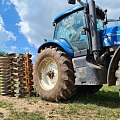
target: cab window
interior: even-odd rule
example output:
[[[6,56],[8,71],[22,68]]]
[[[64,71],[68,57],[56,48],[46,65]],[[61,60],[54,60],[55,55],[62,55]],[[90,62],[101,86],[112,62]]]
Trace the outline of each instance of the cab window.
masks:
[[[84,12],[82,11],[78,11],[76,12],[71,14],[60,21],[56,24],[55,34],[54,35],[54,39],[58,39],[59,40],[60,38],[64,39],[70,44],[74,51],[75,52],[86,49],[88,49],[88,40],[87,35],[83,35],[81,34],[83,30],[83,26],[85,26],[85,21]]]

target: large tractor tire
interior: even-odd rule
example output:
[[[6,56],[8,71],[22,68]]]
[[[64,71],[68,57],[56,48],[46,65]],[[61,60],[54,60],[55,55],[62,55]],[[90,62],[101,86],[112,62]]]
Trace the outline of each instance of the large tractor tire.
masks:
[[[77,94],[82,94],[86,95],[93,94],[97,92],[101,89],[103,85],[80,85],[82,86],[78,86],[77,90]]]
[[[41,98],[45,100],[52,101],[59,101],[68,99],[72,94],[74,86],[74,73],[72,63],[72,58],[61,49],[58,47],[48,47],[50,48],[46,48],[39,53],[34,66],[33,79],[34,79],[35,87]]]
[[[120,62],[119,60],[118,67],[118,71],[117,69],[115,76],[118,78],[116,79],[120,81]]]
[[[120,92],[120,62],[119,60],[118,67],[118,71],[117,69],[115,75],[117,79],[116,82],[116,86],[119,90]],[[119,94],[119,96],[120,96],[120,95]]]

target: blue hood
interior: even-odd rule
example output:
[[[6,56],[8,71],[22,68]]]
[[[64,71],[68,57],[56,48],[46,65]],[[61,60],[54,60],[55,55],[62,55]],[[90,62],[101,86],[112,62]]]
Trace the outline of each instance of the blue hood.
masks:
[[[111,27],[104,30],[102,30],[102,41],[103,47],[114,46],[120,46],[120,26],[114,26],[116,27]]]

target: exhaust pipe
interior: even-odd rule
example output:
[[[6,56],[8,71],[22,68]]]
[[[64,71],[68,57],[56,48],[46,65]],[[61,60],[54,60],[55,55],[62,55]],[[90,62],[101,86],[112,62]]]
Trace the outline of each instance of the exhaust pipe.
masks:
[[[95,61],[100,64],[102,64],[107,56],[108,56],[109,52],[107,49],[106,51],[100,58],[99,53],[98,45],[97,30],[97,23],[96,18],[97,18],[96,14],[95,1],[94,0],[90,0],[89,6],[90,20],[90,27],[92,42],[92,49]]]
[[[97,27],[96,14],[95,1],[91,0],[90,1],[89,6],[90,20],[90,27],[92,42],[92,51],[97,51],[98,49],[98,45],[97,42],[98,44],[97,33]]]

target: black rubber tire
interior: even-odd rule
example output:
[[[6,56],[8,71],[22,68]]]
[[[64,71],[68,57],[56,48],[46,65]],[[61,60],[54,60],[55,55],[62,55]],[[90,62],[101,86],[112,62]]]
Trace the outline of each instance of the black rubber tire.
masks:
[[[72,64],[72,58],[61,49],[58,47],[54,48],[51,47],[47,48],[46,48],[39,53],[37,58],[35,62],[33,73],[33,78],[35,86],[36,89],[42,99],[49,101],[58,101],[56,102],[63,100],[67,100],[72,94],[72,93],[74,86],[74,72]],[[40,83],[41,80],[39,76],[40,76],[40,73],[38,69],[41,62],[42,61],[47,58],[48,58],[48,57],[52,59],[56,62],[58,70],[58,77],[57,82],[53,89],[49,90],[47,90],[43,89],[43,88]]]
[[[82,94],[86,95],[93,94],[97,92],[101,89],[103,85],[82,85],[80,86],[76,86],[78,87],[77,90],[77,94]]]
[[[119,60],[118,66],[118,70],[116,70],[115,77],[116,75],[117,81],[120,81],[120,62]]]

